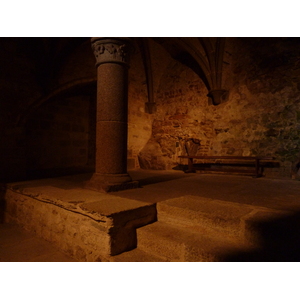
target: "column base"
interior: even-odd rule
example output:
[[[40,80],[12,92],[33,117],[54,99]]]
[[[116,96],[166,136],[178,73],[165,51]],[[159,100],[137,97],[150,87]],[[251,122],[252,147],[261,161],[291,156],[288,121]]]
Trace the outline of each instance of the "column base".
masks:
[[[90,180],[85,184],[85,188],[97,191],[104,192],[114,192],[122,190],[138,188],[139,186],[139,182],[137,181],[132,181],[131,177],[127,174],[106,174],[94,173]]]

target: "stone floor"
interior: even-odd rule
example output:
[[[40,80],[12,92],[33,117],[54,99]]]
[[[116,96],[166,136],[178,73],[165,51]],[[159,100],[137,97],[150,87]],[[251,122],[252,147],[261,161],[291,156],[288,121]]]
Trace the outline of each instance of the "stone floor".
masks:
[[[187,174],[180,171],[152,171],[138,170],[129,172],[133,179],[140,182],[141,188],[137,189],[120,191],[110,194],[136,200],[154,203],[183,196],[189,195],[205,197],[223,201],[242,203],[276,209],[295,210],[300,210],[300,181],[296,180],[280,179],[274,179],[265,177],[259,178],[252,178],[251,176],[210,174],[205,174],[191,173]]]
[[[264,207],[291,211],[296,213],[300,211],[300,182],[295,180],[286,180],[266,178],[265,177],[256,179],[249,176],[202,174],[186,174],[181,171],[154,171],[137,170],[129,172],[132,178],[139,181],[141,188],[116,192],[110,194],[130,199],[153,203],[188,195],[206,197],[224,201],[241,203]],[[75,260],[66,256],[47,242],[38,238],[16,226],[8,224],[0,224],[0,261],[5,262],[10,262],[14,261],[19,262],[32,261],[51,262],[70,262]],[[75,176],[71,176],[55,179],[47,179],[47,186],[51,185],[69,190],[75,187],[83,187],[84,181],[89,179],[90,174],[83,174]],[[37,181],[36,185],[43,186],[43,181]]]

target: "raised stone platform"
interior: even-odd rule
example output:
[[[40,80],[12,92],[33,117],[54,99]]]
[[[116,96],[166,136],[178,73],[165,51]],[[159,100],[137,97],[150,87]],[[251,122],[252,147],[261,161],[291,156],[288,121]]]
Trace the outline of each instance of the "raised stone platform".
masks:
[[[86,174],[8,184],[1,192],[0,203],[0,221],[11,221],[19,224],[43,238],[51,242],[78,261],[111,261],[115,262],[130,261],[138,262],[169,261],[300,261],[300,202],[299,198],[300,188],[299,181],[275,180],[264,178],[258,180],[241,176],[235,176],[184,174],[174,171],[143,171],[139,170],[131,173],[132,179],[141,182],[141,188],[115,192],[108,194],[82,189],[91,174]]]
[[[158,216],[158,221],[166,223],[180,225],[185,228],[206,228],[206,232],[220,233],[220,235],[226,235],[238,239],[243,242],[248,242],[259,245],[261,238],[259,228],[253,225],[257,222],[265,220],[278,219],[291,215],[291,211],[279,210],[257,206],[238,203],[227,202],[209,198],[187,195],[187,196],[171,199],[157,204]]]
[[[0,223],[0,262],[77,262],[77,260],[68,256],[57,248],[51,243],[41,238],[39,238],[34,234],[23,229],[19,226],[15,224],[3,223],[5,224]]]
[[[209,198],[187,195],[182,197],[171,199],[157,203],[158,222],[149,225],[138,229],[138,249],[155,255],[163,261],[179,262],[238,261],[299,261],[300,257],[299,253],[300,247],[300,224],[299,213],[288,210],[279,210],[251,205],[221,201]]]
[[[109,261],[110,257],[135,248],[137,244],[136,229],[152,222],[156,221],[156,205],[97,192],[78,188],[74,182],[69,182],[67,177],[29,181],[8,184],[4,198],[6,203],[4,221],[18,224],[48,241],[52,242],[65,253],[80,261]]]

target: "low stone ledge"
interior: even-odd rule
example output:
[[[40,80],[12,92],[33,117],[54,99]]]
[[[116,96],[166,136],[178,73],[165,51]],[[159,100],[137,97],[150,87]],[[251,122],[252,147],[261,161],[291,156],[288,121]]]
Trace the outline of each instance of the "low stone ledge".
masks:
[[[144,203],[139,201],[128,199],[123,199],[113,198],[108,201],[99,201],[80,204],[80,206],[83,210],[92,212],[96,214],[104,215],[111,220],[111,225],[108,231],[111,238],[111,250],[110,255],[116,255],[126,251],[134,249],[137,245],[136,228],[149,224],[157,220],[156,204]]]
[[[34,232],[40,237],[53,243],[67,254],[75,258],[80,261],[107,261],[109,256],[116,255],[129,250],[134,249],[137,245],[136,228],[143,226],[152,222],[156,221],[156,205],[82,189],[64,189],[61,187],[39,185],[37,180],[30,183],[23,184],[17,183],[8,185],[5,195],[6,208],[5,211],[5,222],[11,222],[16,223],[28,230]]]
[[[180,224],[184,226],[196,227],[198,226],[207,228],[217,232],[240,239],[245,242],[249,242],[258,246],[262,244],[267,234],[264,232],[271,231],[269,224],[289,224],[289,229],[293,227],[289,223],[293,220],[294,228],[299,227],[300,221],[297,223],[293,211],[274,209],[252,205],[218,200],[209,198],[189,195],[171,199],[157,203],[158,220],[170,224]]]

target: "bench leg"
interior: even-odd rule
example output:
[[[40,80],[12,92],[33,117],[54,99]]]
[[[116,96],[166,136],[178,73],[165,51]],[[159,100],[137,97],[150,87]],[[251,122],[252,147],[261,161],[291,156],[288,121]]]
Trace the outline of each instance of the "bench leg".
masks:
[[[187,169],[186,173],[195,173],[195,170],[193,166],[193,158],[188,158],[188,171]]]
[[[257,178],[262,177],[262,172],[260,170],[260,161],[259,159],[255,159],[255,174],[254,178]]]

